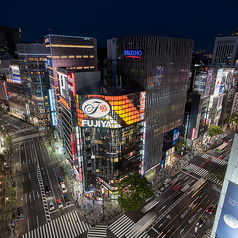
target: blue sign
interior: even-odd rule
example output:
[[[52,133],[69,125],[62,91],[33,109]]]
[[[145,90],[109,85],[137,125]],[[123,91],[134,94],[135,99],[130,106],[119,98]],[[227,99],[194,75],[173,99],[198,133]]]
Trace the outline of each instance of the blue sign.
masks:
[[[127,58],[134,58],[143,59],[143,50],[124,50],[124,56]]]
[[[174,128],[173,141],[173,145],[179,142],[179,128],[175,129]]]

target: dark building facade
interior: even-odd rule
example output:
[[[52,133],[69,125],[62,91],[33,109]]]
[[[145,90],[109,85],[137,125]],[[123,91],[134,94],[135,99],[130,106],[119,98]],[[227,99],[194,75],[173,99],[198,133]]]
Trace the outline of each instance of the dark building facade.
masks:
[[[50,122],[50,117],[48,97],[47,69],[45,67],[46,60],[45,45],[43,44],[19,44],[17,46],[19,61],[21,80],[23,85],[26,97],[27,103],[27,113],[29,120],[31,123],[40,127],[45,127],[49,126]]]
[[[113,87],[117,87],[121,85],[138,86],[146,89],[146,98],[145,121],[146,125],[145,140],[145,158],[144,163],[145,172],[155,167],[160,168],[160,164],[162,159],[162,152],[164,133],[182,125],[183,121],[187,90],[193,44],[192,40],[179,39],[154,36],[138,36],[136,37],[129,37],[113,39],[108,40],[107,44],[108,52],[108,59],[112,59],[112,83]]]
[[[0,29],[0,56],[1,58],[4,54],[9,53],[14,59],[17,55],[17,49],[16,45],[22,43],[21,30],[20,28],[11,28],[7,26],[1,26]]]

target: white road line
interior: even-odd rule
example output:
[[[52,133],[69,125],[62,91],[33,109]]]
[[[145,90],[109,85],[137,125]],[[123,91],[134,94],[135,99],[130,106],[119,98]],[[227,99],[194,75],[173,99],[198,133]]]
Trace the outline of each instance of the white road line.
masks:
[[[82,231],[81,225],[78,220],[77,218],[76,220],[76,217],[73,211],[72,215],[73,215],[75,219],[75,223],[78,229],[76,229],[78,237],[81,233],[82,235],[81,229]]]
[[[67,223],[68,223],[66,217],[66,215],[61,216],[63,217],[64,223],[66,226],[65,225],[68,235],[69,233],[71,238],[71,233],[69,231]]]
[[[30,230],[29,229],[29,219],[27,219],[27,222],[28,232],[28,234]]]
[[[71,237],[73,237],[72,234],[73,236],[72,228],[71,223],[68,217],[68,214],[65,214],[66,224],[67,224],[70,231],[70,233],[71,235],[72,233]]]
[[[77,228],[75,229],[75,222],[73,216],[72,218],[72,213],[71,212],[67,214],[72,222],[71,223],[72,230],[74,234],[75,238],[77,236],[76,231],[74,231],[78,229]]]
[[[62,224],[66,224],[65,223],[63,219],[61,215],[60,220],[62,223]],[[66,230],[63,229],[63,226],[62,228],[62,232],[64,230],[65,232],[65,236],[63,237],[68,237],[67,234]]]

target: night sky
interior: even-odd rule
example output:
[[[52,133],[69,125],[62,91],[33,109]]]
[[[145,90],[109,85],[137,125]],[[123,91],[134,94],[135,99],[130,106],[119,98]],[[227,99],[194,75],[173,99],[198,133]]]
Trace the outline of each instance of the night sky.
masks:
[[[100,1],[92,0],[73,0],[64,1],[60,0],[54,1],[31,1],[27,0],[21,1],[11,0],[13,1],[5,1],[1,8],[0,21],[0,25],[4,25],[12,27],[21,28],[23,41],[34,42],[37,40],[43,40],[44,36],[50,33],[52,34],[90,36],[94,37],[98,39],[98,46],[106,47],[106,39],[116,37],[120,37],[142,35],[154,35],[190,39],[194,39],[194,50],[205,50],[212,54],[215,37],[222,36],[230,36],[238,26],[238,18],[237,14],[238,4],[237,0],[216,1],[212,0],[189,1],[147,0],[128,0],[112,1],[104,0]]]

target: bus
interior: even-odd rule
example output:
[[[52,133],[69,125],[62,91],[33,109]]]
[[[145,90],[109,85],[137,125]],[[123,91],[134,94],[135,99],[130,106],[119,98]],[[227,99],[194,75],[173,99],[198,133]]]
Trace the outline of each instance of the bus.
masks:
[[[192,184],[190,191],[189,190],[188,194],[192,193],[192,197],[195,196],[201,187],[201,186],[205,184],[206,180],[205,178],[200,178],[193,186]]]
[[[152,225],[152,224],[155,220],[157,216],[155,212],[153,210],[142,217],[138,222],[134,224],[132,228],[127,235],[128,237],[132,237],[137,238],[142,233],[150,226]]]
[[[217,153],[221,153],[226,149],[229,144],[229,143],[226,142],[221,145],[216,149]]]
[[[154,200],[150,202],[141,209],[141,212],[144,213],[148,212],[150,210],[155,206],[158,204],[159,200],[159,198],[158,198],[154,199]]]

